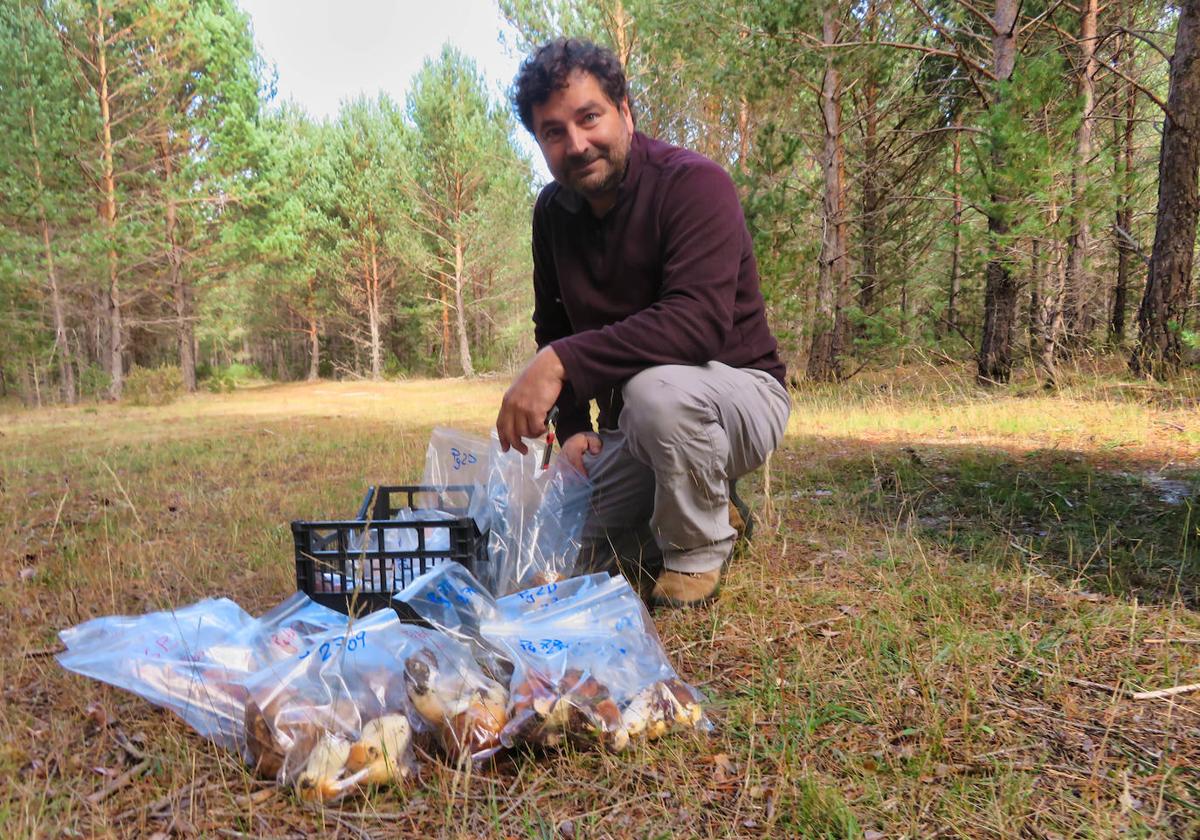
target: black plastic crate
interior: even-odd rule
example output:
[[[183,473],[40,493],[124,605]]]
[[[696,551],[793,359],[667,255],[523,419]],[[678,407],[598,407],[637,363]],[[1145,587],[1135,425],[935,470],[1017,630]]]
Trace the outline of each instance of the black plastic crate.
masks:
[[[475,571],[478,562],[484,562],[486,541],[482,539],[473,519],[467,515],[472,487],[464,486],[437,488],[412,485],[369,487],[355,519],[328,521],[293,521],[291,525],[294,542],[297,588],[317,602],[347,614],[360,614],[391,606],[403,620],[420,621],[408,606],[392,600],[394,595],[414,580],[440,563],[456,561]],[[399,509],[437,509],[455,517],[448,519],[395,520]]]

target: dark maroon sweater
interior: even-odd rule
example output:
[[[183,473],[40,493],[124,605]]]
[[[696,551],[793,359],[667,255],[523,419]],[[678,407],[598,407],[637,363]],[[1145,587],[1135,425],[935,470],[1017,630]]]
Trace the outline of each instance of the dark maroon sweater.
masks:
[[[626,172],[614,208],[598,220],[582,196],[554,182],[542,189],[533,216],[535,336],[538,347],[552,344],[566,371],[567,382],[559,401],[559,440],[592,428],[586,401],[597,399],[601,428],[618,428],[623,383],[647,367],[672,364],[699,365],[710,361],[766,371],[783,383],[786,374],[768,326],[751,241],[732,179],[720,166],[701,155],[634,133]]]

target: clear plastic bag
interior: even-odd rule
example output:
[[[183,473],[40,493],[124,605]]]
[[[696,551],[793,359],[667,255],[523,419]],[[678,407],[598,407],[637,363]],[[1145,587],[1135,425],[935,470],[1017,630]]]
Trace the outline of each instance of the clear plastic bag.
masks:
[[[503,747],[501,734],[508,721],[509,694],[504,685],[486,675],[475,660],[471,648],[441,633],[431,633],[421,646],[403,659],[403,677],[414,718],[431,729],[439,746],[452,762],[460,764],[469,760],[479,761],[490,757]]]
[[[98,618],[60,632],[60,638],[68,649],[56,658],[64,668],[132,692],[179,715],[200,734],[227,748],[238,748],[244,693],[240,680],[246,672],[227,669],[209,659],[206,652],[211,647],[247,629],[255,620],[230,599],[206,599],[190,606],[138,616],[115,616]]]
[[[404,603],[432,627],[468,648],[476,661],[490,677],[506,684],[512,669],[511,663],[503,653],[482,638],[480,627],[483,622],[496,620],[499,616],[496,600],[463,565],[449,561],[420,576],[395,596],[395,600]]]
[[[658,737],[674,726],[708,728],[699,693],[678,678],[665,653],[644,604],[623,577],[613,577],[606,582],[580,586],[577,594],[535,610],[482,625],[483,636],[506,651],[514,661],[509,722],[501,736],[508,747],[523,741],[553,747],[568,739],[580,745],[599,744],[612,751],[622,751],[632,737]]]
[[[487,439],[445,427],[435,427],[432,431],[427,449],[422,485],[441,488],[458,485],[485,485],[487,479],[490,447]]]
[[[547,470],[541,466],[545,443],[527,440],[528,452],[524,456],[514,449],[502,453],[497,438],[493,435],[486,494],[482,497],[489,509],[475,518],[488,522],[488,564],[483,582],[498,597],[520,590],[561,581],[571,576],[580,547],[580,538],[589,507],[593,484],[564,459],[555,459]]]
[[[564,600],[576,597],[606,583],[611,579],[609,574],[601,572],[537,586],[510,594],[496,600],[495,605],[501,616],[514,619],[547,608]]]
[[[206,599],[186,607],[141,615],[98,618],[62,631],[59,636],[68,649],[57,658],[62,667],[130,691],[155,704],[172,710],[203,736],[228,749],[241,749],[245,741],[243,724],[247,678],[265,665],[289,656],[332,627],[345,627],[346,617],[297,593],[257,620],[229,599]]]
[[[393,514],[389,522],[419,522],[423,524],[425,550],[431,552],[448,551],[450,547],[450,527],[440,527],[426,523],[441,521],[458,520],[458,516],[441,510],[401,508]],[[416,528],[386,528],[383,533],[384,551],[417,551],[419,546]],[[367,528],[365,542],[361,533],[351,531],[348,549],[350,551],[378,551],[378,529]]]
[[[262,668],[246,681],[247,695],[244,711],[246,761],[261,775],[294,786],[299,798],[310,801],[333,801],[368,784],[404,781],[412,775],[413,762],[411,746],[413,729],[401,664],[406,656],[424,646],[432,632],[401,623],[393,610],[381,610],[313,639],[312,644],[296,654]]]

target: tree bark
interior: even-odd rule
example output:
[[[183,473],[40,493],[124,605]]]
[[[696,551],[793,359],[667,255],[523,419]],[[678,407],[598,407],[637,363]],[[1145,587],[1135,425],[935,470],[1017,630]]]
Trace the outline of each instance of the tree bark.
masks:
[[[451,337],[450,318],[449,310],[450,306],[444,286],[440,295],[441,311],[441,372],[443,377],[448,376]]]
[[[1036,235],[1031,241],[1031,264],[1029,298],[1027,314],[1027,323],[1028,341],[1030,349],[1038,347],[1041,333],[1040,320],[1041,304],[1042,272],[1041,240]]]
[[[1117,251],[1117,273],[1109,329],[1109,339],[1115,344],[1123,343],[1125,337],[1130,269],[1135,252],[1129,239],[1132,235],[1132,199],[1134,187],[1133,145],[1137,100],[1137,89],[1131,82],[1126,82],[1124,89],[1124,120],[1114,119],[1115,150],[1114,167],[1118,188],[1115,240]],[[1123,36],[1120,64],[1131,69],[1134,46],[1130,36]]]
[[[119,399],[122,392],[124,373],[122,354],[124,345],[118,258],[116,241],[117,231],[117,216],[114,155],[110,101],[104,5],[102,1],[97,3],[96,65],[98,78],[97,93],[101,115],[102,143],[101,149],[102,165],[101,183],[102,197],[101,214],[104,224],[107,246],[106,252],[108,275],[106,302],[109,337],[107,366],[111,379],[109,394],[112,399]]]
[[[365,278],[370,345],[371,379],[382,380],[382,354],[380,320],[381,314],[378,265],[376,244],[373,237],[369,241],[368,260],[365,273]]]
[[[623,69],[628,73],[628,66],[632,55],[634,43],[634,33],[633,20],[620,0],[612,0],[611,4],[604,3],[601,10],[605,18],[606,25],[609,30],[617,57]]]
[[[1089,215],[1086,193],[1095,126],[1095,76],[1097,69],[1095,50],[1097,22],[1097,0],[1082,0],[1078,42],[1080,66],[1077,78],[1077,87],[1082,104],[1082,118],[1076,132],[1076,146],[1072,177],[1071,230],[1068,239],[1065,272],[1065,290],[1063,320],[1065,342],[1072,348],[1080,348],[1090,327],[1091,279],[1087,274],[1086,263],[1089,240]]]
[[[876,72],[873,67],[868,72],[864,90],[865,117],[864,122],[861,221],[862,244],[859,277],[858,305],[864,315],[873,314],[878,288],[878,252],[879,222],[882,200],[878,154],[879,115],[878,110],[879,86]],[[868,4],[866,14],[867,40],[875,40],[876,3],[872,0]]]
[[[825,69],[821,92],[821,104],[824,126],[824,141],[821,161],[824,177],[822,246],[820,256],[815,319],[806,375],[816,381],[837,381],[842,375],[840,360],[844,318],[842,306],[848,283],[847,261],[844,230],[844,203],[840,95],[840,82],[831,47],[836,43],[838,26],[833,7],[827,6],[823,14],[822,43],[827,47]]]
[[[466,327],[463,290],[465,282],[465,271],[463,237],[461,231],[456,230],[454,244],[455,268],[454,285],[456,326],[458,334],[461,366],[465,377],[474,377],[475,373],[472,362],[470,347]]]
[[[1057,362],[1065,343],[1066,315],[1068,308],[1068,269],[1062,241],[1053,236],[1048,241],[1045,257],[1046,263],[1045,282],[1041,285],[1039,306],[1036,311],[1037,335],[1031,350],[1044,377],[1044,388],[1054,388],[1057,383]],[[1056,198],[1056,185],[1052,183],[1049,195],[1048,211],[1043,226],[1046,231],[1058,230],[1062,218]],[[1054,168],[1052,135],[1054,128],[1048,104],[1042,113],[1042,126],[1051,156],[1047,163],[1047,170],[1053,172]]]
[[[977,360],[977,379],[981,384],[1006,383],[1011,376],[1013,331],[1016,317],[1017,285],[1013,277],[1008,250],[1009,218],[1009,199],[1001,182],[1008,163],[1002,136],[993,135],[990,159],[992,187],[988,212],[988,240],[989,254],[985,275],[985,305],[983,333]],[[1010,79],[1015,67],[1017,0],[996,0],[993,21],[993,74],[1000,84]],[[993,104],[998,104],[1001,96],[999,87]]]
[[[167,249],[168,284],[172,291],[176,328],[176,346],[183,383],[187,392],[193,393],[197,388],[191,289],[184,276],[182,250],[177,243],[178,206],[171,192],[173,184],[173,165],[171,143],[168,135],[165,131],[160,137],[160,156],[163,169],[165,198],[165,233]]]
[[[739,100],[738,119],[738,169],[743,175],[747,173],[750,144],[750,107],[746,96],[742,95]]]
[[[319,380],[320,360],[319,321],[316,309],[315,292],[316,277],[310,277],[308,283],[308,302],[306,319],[309,363],[307,380],[311,382]]]
[[[1189,299],[1197,220],[1200,207],[1197,179],[1200,165],[1200,0],[1186,0],[1182,3],[1174,54],[1171,61],[1169,91],[1160,152],[1158,208],[1154,243],[1146,286],[1138,314],[1139,340],[1131,358],[1131,368],[1136,373],[1165,379],[1176,373],[1181,360],[1181,333],[1184,328]]]
[[[1057,364],[1065,330],[1066,267],[1061,239],[1051,238],[1046,260],[1046,279],[1039,314],[1039,328],[1037,360],[1044,376],[1044,387],[1053,388],[1058,383]],[[1047,228],[1053,230],[1058,224],[1060,216],[1056,202],[1051,200]]]
[[[954,120],[952,173],[953,179],[953,208],[952,231],[953,242],[946,313],[946,327],[949,332],[956,332],[958,327],[958,299],[961,287],[960,265],[961,261],[962,239],[961,227],[963,210],[961,137],[962,121],[961,113],[957,113]]]

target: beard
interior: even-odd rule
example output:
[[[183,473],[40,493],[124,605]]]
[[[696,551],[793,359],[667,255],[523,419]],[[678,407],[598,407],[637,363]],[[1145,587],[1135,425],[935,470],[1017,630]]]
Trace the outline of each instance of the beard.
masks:
[[[567,168],[565,183],[573,190],[585,196],[599,196],[615,191],[624,177],[630,149],[630,135],[626,132],[615,144],[603,150],[593,148],[588,155],[569,158],[565,161]],[[591,171],[585,172],[580,171],[591,164]]]

